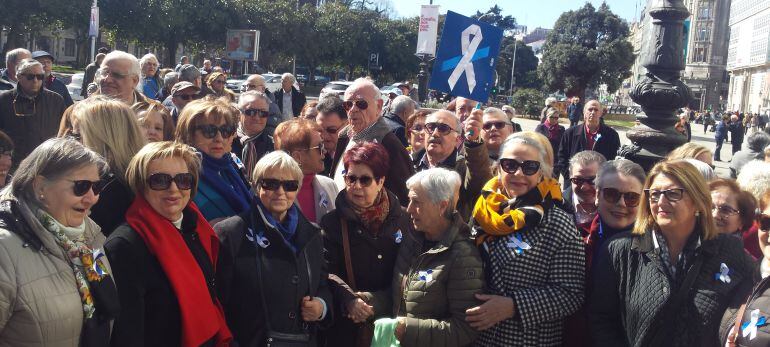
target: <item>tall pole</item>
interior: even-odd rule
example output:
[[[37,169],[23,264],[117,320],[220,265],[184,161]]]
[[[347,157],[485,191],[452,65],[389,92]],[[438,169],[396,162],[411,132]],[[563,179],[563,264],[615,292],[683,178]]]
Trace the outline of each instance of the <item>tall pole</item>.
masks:
[[[97,35],[91,36],[91,45],[90,54],[91,62],[95,62],[96,39],[98,35],[98,28],[97,26],[97,30],[96,34]],[[93,8],[98,8],[97,0],[93,0],[92,7]],[[93,15],[93,10],[92,8],[92,14],[90,15]],[[98,21],[96,24],[98,25]]]
[[[513,95],[514,79],[514,71],[516,58],[517,46],[517,41],[518,40],[514,39],[514,48],[512,64],[511,71],[510,90],[511,97]]]

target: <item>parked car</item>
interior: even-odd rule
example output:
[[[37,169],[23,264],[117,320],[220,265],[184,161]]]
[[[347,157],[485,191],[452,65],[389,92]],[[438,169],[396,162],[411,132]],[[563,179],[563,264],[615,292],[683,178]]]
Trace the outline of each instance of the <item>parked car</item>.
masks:
[[[330,94],[340,96],[338,97],[343,98],[344,92],[349,86],[353,84],[353,82],[347,81],[335,81],[327,84],[321,91],[319,95],[319,98]]]
[[[266,81],[266,89],[273,93],[277,91],[281,88],[281,75],[279,74],[272,74],[268,73],[266,74],[262,74]]]
[[[243,84],[248,76],[249,75],[238,75],[236,76],[231,76],[231,78],[227,79],[226,82],[226,87],[236,93],[240,93],[242,91],[241,88]]]
[[[314,76],[314,82],[319,85],[321,84],[325,84],[330,82],[330,78],[325,76]]]
[[[74,101],[84,100],[81,94],[82,86],[84,75],[84,73],[79,73],[72,75],[70,83],[66,85],[66,86],[71,97]]]

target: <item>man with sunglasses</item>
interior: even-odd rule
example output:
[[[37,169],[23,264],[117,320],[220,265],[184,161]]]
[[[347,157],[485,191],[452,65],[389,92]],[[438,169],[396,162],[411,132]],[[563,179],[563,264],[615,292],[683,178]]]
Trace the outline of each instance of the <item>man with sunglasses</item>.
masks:
[[[253,74],[248,77],[242,87],[242,91],[255,91],[264,93],[268,97],[269,103],[269,113],[270,113],[265,130],[268,134],[272,135],[275,129],[282,120],[282,117],[280,109],[275,101],[274,94],[269,91],[266,87],[266,80],[261,74]]]
[[[15,88],[18,80],[17,75],[17,66],[22,60],[32,58],[31,53],[27,49],[21,48],[17,48],[7,52],[5,57],[6,67],[0,75],[0,91],[6,90],[10,90]]]
[[[491,107],[484,110],[482,120],[481,137],[487,148],[490,164],[496,162],[499,156],[500,147],[508,136],[515,132],[512,124],[505,112],[497,108]]]
[[[570,159],[570,171],[569,186],[563,191],[564,203],[564,209],[573,216],[576,225],[583,235],[587,234],[589,228],[597,213],[596,198],[597,191],[595,182],[599,168],[607,161],[600,153],[593,151],[584,151],[578,153]]]
[[[392,100],[389,111],[383,116],[385,122],[387,123],[391,130],[406,148],[409,145],[406,137],[405,124],[406,120],[414,111],[416,106],[413,100],[409,97],[405,95],[400,95]]]
[[[171,111],[172,119],[176,125],[179,115],[184,107],[190,102],[200,98],[200,88],[190,82],[182,81],[183,82],[178,82],[172,87],[170,96],[173,107]]]
[[[238,107],[240,115],[237,133],[233,140],[232,151],[240,158],[244,165],[246,172],[246,177],[250,177],[257,162],[261,158],[266,154],[274,150],[274,144],[273,137],[264,131],[269,117],[269,99],[265,94],[257,91],[248,91],[241,94],[239,98]]]
[[[36,147],[47,139],[57,135],[60,121],[65,109],[64,102],[61,95],[43,88],[45,77],[44,69],[41,63],[32,59],[23,59],[17,66],[16,77],[19,79],[15,89],[0,92],[0,129],[7,133],[16,145],[14,153],[18,158],[24,158]]]

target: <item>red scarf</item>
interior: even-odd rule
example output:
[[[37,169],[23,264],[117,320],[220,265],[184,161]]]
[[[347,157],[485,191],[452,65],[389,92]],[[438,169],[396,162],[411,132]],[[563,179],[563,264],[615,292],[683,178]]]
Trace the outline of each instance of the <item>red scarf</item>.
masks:
[[[217,299],[213,303],[203,273],[179,232],[172,223],[158,214],[146,201],[142,196],[138,195],[126,213],[126,221],[143,239],[151,254],[156,257],[168,278],[177,297],[181,314],[181,335],[182,346],[198,347],[216,334],[217,346],[228,346],[233,337],[226,324],[223,311]],[[215,269],[219,248],[219,241],[213,230],[192,201],[187,205],[197,218],[196,230],[202,245],[213,265]]]
[[[546,121],[546,128],[548,129],[549,133],[548,138],[553,141],[556,140],[560,140],[561,131],[560,130],[559,125],[558,123],[554,124],[550,124]]]

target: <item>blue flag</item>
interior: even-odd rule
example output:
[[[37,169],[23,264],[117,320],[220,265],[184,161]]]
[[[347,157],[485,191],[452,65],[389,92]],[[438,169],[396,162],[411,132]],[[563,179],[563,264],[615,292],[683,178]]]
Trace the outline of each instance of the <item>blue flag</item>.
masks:
[[[490,90],[494,83],[494,74],[496,61],[499,54],[503,31],[496,27],[461,15],[448,10],[436,59],[434,63],[429,88],[478,101],[487,102]]]

